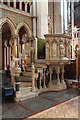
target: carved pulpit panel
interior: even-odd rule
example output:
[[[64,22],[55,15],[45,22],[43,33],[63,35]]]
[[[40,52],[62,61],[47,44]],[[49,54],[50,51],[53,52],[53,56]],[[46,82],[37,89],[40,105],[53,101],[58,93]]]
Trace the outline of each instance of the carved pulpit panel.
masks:
[[[57,55],[57,45],[54,41],[52,48],[53,50],[53,55],[51,56],[56,57]]]

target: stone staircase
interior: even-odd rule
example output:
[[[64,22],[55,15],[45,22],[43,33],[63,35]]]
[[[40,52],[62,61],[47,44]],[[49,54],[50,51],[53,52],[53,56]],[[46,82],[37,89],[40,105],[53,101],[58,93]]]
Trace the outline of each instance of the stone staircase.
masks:
[[[15,101],[21,101],[26,99],[30,99],[30,98],[38,96],[39,92],[40,91],[35,91],[33,92],[31,91],[32,87],[32,74],[31,69],[32,68],[28,67],[26,72],[23,72],[23,76],[22,74],[19,78],[20,85],[19,86],[19,91],[17,92],[16,93]]]
[[[19,82],[20,80],[20,87],[24,87],[22,88],[27,87],[31,87],[32,85],[32,73],[27,71],[28,72],[23,72],[23,74],[24,75],[20,76]]]
[[[38,96],[39,92],[40,91],[37,91],[31,92],[31,88],[33,87],[21,87],[18,93],[17,91],[16,94],[15,101],[20,101],[25,100]]]
[[[23,73],[19,78],[20,85],[19,86],[19,90],[20,91],[16,92],[16,96],[15,101],[21,101],[26,99],[30,99],[30,98],[38,96],[38,94],[41,92],[39,90],[31,92],[33,91],[31,91],[32,89],[32,76],[31,67],[28,67],[26,71],[24,72]],[[40,70],[44,64],[42,60],[42,63],[41,64],[38,62],[35,63],[35,71],[36,69],[38,73],[39,68]]]

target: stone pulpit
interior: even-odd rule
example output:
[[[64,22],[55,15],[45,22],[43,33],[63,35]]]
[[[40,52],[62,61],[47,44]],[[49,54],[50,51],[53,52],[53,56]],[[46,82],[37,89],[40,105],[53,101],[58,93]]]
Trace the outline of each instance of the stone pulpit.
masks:
[[[45,35],[46,45],[46,64],[49,65],[50,80],[49,83],[48,89],[53,90],[59,90],[66,89],[66,85],[64,79],[64,67],[66,64],[70,64],[71,54],[71,48],[70,44],[72,37],[67,36],[64,34],[47,34]],[[55,70],[56,71],[56,82],[54,82],[55,80],[53,80],[54,74],[53,70]]]

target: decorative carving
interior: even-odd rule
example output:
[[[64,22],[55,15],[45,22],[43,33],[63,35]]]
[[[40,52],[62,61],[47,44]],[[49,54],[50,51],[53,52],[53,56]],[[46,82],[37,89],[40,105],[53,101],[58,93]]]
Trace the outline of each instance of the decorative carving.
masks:
[[[53,57],[57,56],[57,46],[55,42],[53,44]]]

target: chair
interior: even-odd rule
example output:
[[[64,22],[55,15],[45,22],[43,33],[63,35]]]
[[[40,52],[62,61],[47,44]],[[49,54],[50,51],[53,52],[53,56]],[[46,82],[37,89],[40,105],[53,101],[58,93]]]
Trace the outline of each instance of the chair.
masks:
[[[3,103],[7,102],[5,101],[6,99],[6,97],[11,96],[12,96],[13,100],[14,98],[14,88],[10,83],[10,79],[4,75],[6,74],[4,73],[2,73],[2,95],[3,99],[2,97]]]

